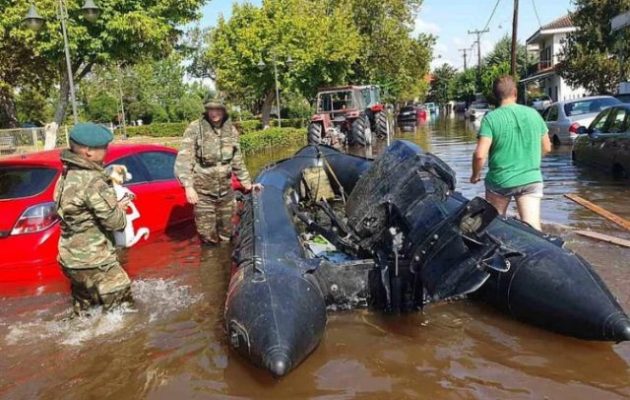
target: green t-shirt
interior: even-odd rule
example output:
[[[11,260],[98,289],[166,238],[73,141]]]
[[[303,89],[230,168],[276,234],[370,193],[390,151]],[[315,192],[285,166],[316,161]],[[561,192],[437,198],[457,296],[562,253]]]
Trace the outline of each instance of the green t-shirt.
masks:
[[[517,104],[502,106],[487,114],[482,120],[479,132],[479,137],[487,137],[493,139],[489,154],[489,171],[485,179],[487,184],[500,188],[510,188],[537,182],[542,182],[541,164],[542,138],[548,131],[546,124],[538,112],[532,108]]]

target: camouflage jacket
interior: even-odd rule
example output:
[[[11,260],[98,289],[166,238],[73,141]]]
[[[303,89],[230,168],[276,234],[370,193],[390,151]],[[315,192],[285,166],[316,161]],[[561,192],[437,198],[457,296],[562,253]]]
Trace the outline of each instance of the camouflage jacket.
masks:
[[[251,185],[251,180],[245,165],[239,143],[239,133],[228,119],[218,128],[213,127],[204,117],[191,123],[185,131],[180,150],[175,163],[175,174],[184,187],[194,187],[196,191],[202,194],[214,196],[223,196],[230,190],[232,172],[239,179],[244,186]]]
[[[59,243],[59,261],[62,266],[71,269],[83,269],[100,267],[110,265],[117,262],[113,231],[124,229],[126,224],[126,216],[124,211],[117,206],[116,195],[107,175],[102,167],[67,150],[61,154],[61,160],[64,165],[64,173],[57,184],[55,191],[55,200],[57,204],[57,211],[61,219],[61,237]]]

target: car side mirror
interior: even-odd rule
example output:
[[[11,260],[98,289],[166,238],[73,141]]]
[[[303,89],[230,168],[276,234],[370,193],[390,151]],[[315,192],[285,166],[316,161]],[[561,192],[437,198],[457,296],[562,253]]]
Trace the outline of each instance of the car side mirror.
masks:
[[[584,126],[579,126],[577,130],[577,134],[581,135],[589,133],[588,132],[588,128],[587,128]]]

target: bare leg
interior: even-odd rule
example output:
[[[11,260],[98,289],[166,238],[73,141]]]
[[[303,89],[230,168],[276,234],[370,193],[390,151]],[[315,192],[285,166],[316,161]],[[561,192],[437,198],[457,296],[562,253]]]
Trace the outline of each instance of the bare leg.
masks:
[[[496,194],[486,189],[486,200],[495,207],[500,215],[505,216],[508,207],[511,199],[507,197]]]
[[[516,197],[517,206],[519,214],[521,220],[529,224],[533,227],[540,231],[541,231],[540,214],[541,198],[535,196],[527,195]]]

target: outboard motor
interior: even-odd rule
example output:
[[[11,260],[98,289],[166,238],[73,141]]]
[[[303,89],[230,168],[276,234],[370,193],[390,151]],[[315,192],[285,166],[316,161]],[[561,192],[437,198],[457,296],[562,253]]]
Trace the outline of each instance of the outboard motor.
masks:
[[[489,277],[492,270],[505,271],[510,267],[504,256],[511,252],[487,234],[486,228],[497,216],[496,209],[483,199],[477,198],[465,203],[449,201],[456,184],[455,175],[448,165],[432,154],[423,152],[419,147],[409,142],[397,141],[385,152],[359,180],[349,198],[346,207],[349,225],[360,239],[361,249],[372,252],[380,268],[374,271],[371,278],[372,306],[395,312],[420,308],[426,301],[437,301],[467,294],[479,288]]]

